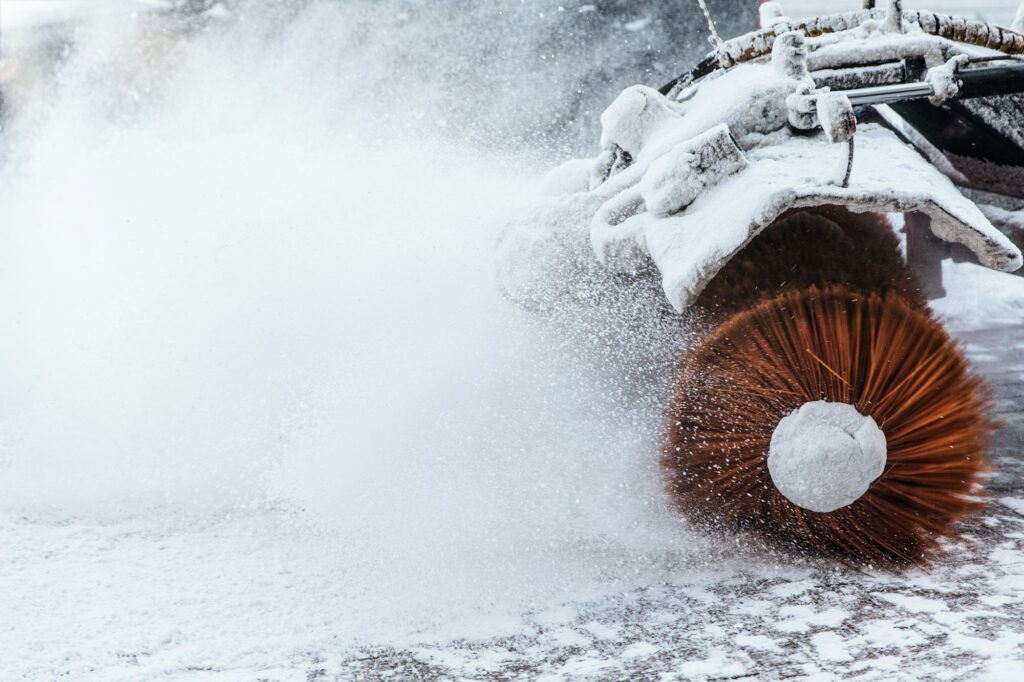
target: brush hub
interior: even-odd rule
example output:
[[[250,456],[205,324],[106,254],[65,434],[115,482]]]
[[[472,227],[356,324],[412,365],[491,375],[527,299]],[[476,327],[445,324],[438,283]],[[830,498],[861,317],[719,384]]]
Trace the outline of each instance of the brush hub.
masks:
[[[870,486],[884,471],[887,457],[887,442],[884,434],[873,419],[860,413],[852,404],[817,401],[806,403],[782,419],[774,430],[769,446],[768,469],[774,484],[785,497],[798,506],[811,511],[824,513],[831,512],[850,505],[866,493]]]

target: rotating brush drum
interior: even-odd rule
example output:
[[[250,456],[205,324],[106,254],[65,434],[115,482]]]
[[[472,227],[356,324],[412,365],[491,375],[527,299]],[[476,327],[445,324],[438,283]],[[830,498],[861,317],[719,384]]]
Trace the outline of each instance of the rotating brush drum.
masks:
[[[831,208],[790,213],[768,228],[720,272],[694,305],[712,329],[681,364],[661,460],[675,505],[688,517],[704,527],[756,530],[781,543],[851,564],[895,568],[925,563],[943,539],[957,536],[956,523],[980,511],[979,477],[986,469],[985,448],[994,426],[988,417],[990,394],[983,382],[971,375],[963,353],[931,313],[899,251],[897,240],[885,217]]]

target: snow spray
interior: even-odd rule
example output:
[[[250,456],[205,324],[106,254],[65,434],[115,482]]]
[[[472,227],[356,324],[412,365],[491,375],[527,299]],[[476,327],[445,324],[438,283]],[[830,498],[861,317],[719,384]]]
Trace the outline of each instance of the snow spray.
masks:
[[[0,508],[12,513],[102,522],[140,519],[169,540],[191,532],[175,560],[197,572],[215,555],[236,567],[227,573],[212,566],[201,597],[263,637],[290,622],[283,613],[324,620],[333,638],[423,632],[464,615],[611,590],[652,579],[692,556],[694,542],[668,513],[656,462],[661,407],[672,387],[641,381],[675,353],[653,320],[633,320],[628,336],[610,314],[546,323],[504,301],[491,273],[492,240],[504,221],[527,202],[536,182],[533,171],[574,145],[598,93],[573,91],[573,83],[599,83],[611,93],[621,87],[593,62],[545,50],[553,18],[528,9],[456,11],[402,3],[282,3],[183,35],[150,17],[113,15],[78,28],[70,54],[56,66],[55,77],[25,92],[7,127],[0,178],[0,376]],[[286,573],[298,576],[288,604],[233,602],[236,582],[278,581]],[[619,26],[615,44],[642,51],[651,41]],[[166,591],[165,617],[174,615],[181,586]],[[475,36],[469,43],[439,42],[438,31]],[[605,26],[581,10],[573,30]],[[245,562],[255,543],[264,548],[261,561]]]

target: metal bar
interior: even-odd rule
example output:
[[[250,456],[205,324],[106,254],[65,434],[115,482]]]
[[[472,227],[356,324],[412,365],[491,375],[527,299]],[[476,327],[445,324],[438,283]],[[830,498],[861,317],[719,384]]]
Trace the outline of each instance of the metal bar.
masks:
[[[925,82],[886,85],[842,91],[854,106],[864,106],[874,104],[882,104],[931,97],[934,93],[933,87]]]
[[[961,89],[957,99],[967,99],[1019,93],[1024,92],[1024,65],[1020,64],[975,67],[962,71],[958,75],[961,82]],[[933,87],[927,81],[910,83],[886,85],[855,89],[844,92],[854,106],[863,106],[877,104],[884,104],[931,97],[934,93]]]
[[[946,293],[943,284],[942,260],[948,256],[948,244],[933,234],[930,228],[931,218],[922,213],[914,212],[906,214],[904,230],[907,238],[906,247],[906,259],[908,264],[915,272],[921,291],[930,300],[944,297]]]
[[[716,49],[720,49],[724,42],[718,32],[717,28],[708,8],[705,0],[697,0],[698,3],[706,19],[711,36],[711,43]]]

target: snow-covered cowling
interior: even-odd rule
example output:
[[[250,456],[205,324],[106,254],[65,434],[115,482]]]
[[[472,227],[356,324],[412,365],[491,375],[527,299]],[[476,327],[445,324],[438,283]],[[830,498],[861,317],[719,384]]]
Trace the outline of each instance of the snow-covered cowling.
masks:
[[[955,87],[950,75],[965,47],[908,25],[895,30],[869,12],[852,28],[808,39],[798,30],[777,36],[770,56],[717,72],[669,97],[645,85],[627,88],[602,115],[601,151],[596,158],[569,161],[548,174],[546,199],[534,211],[509,225],[499,239],[499,276],[504,289],[516,300],[563,294],[575,285],[568,270],[633,274],[656,267],[668,302],[680,313],[690,305],[719,270],[756,235],[789,209],[826,205],[843,205],[854,211],[919,212],[931,217],[931,229],[940,239],[966,245],[984,266],[1003,271],[1014,271],[1022,265],[1021,253],[941,171],[887,128],[873,123],[839,131],[847,117],[841,98],[816,88],[809,71],[858,62],[919,56],[933,72],[931,82]],[[845,140],[856,131],[853,163]]]

